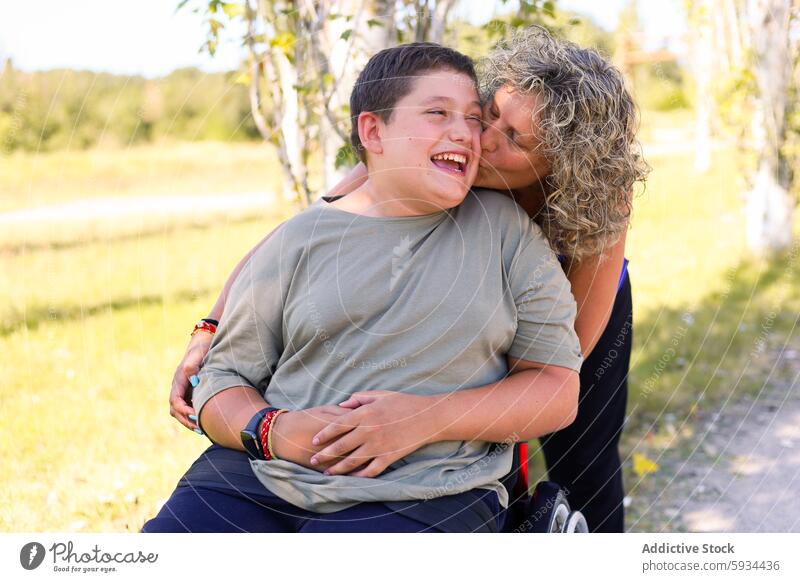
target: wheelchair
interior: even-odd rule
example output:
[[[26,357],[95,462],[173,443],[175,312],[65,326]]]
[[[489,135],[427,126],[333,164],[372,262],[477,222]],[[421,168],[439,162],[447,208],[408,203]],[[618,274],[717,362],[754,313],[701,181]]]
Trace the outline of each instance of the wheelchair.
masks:
[[[587,521],[580,511],[571,510],[564,491],[558,484],[550,481],[543,481],[538,483],[531,494],[529,494],[528,467],[528,444],[524,442],[515,444],[514,451],[514,460],[511,471],[503,482],[509,494],[509,503],[506,520],[503,532],[516,533],[589,533]]]

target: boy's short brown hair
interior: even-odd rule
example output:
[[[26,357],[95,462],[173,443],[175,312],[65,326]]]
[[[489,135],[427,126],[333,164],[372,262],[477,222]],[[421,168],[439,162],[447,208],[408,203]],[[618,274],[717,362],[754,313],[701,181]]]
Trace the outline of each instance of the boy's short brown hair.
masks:
[[[435,43],[422,42],[406,44],[382,50],[375,54],[368,62],[358,77],[350,97],[351,133],[351,145],[361,160],[366,163],[366,154],[358,134],[358,118],[361,112],[371,112],[377,114],[385,122],[389,121],[396,103],[412,91],[414,79],[423,74],[438,70],[450,70],[468,76],[477,87],[478,83],[473,61],[467,56],[459,52]]]

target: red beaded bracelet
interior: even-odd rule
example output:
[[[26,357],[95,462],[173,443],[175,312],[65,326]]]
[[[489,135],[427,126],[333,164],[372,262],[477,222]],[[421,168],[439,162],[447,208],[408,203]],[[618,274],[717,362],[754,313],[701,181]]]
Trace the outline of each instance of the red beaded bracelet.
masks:
[[[196,324],[191,334],[193,336],[200,331],[204,331],[214,335],[217,330],[217,326],[210,322],[205,320],[202,320]]]
[[[270,460],[277,459],[272,449],[272,429],[275,419],[281,414],[288,411],[286,409],[279,409],[281,410],[270,411],[265,417],[261,424],[260,433],[260,438],[262,451],[266,460]]]

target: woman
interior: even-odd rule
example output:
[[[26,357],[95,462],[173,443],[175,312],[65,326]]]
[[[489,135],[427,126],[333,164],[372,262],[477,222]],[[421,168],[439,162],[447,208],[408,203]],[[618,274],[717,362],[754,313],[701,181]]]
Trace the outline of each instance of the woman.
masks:
[[[569,502],[586,515],[592,532],[624,531],[623,492],[618,444],[624,420],[627,396],[627,377],[632,337],[632,309],[630,284],[623,255],[633,184],[644,180],[647,169],[636,150],[636,109],[619,72],[593,51],[551,36],[544,28],[534,27],[520,32],[493,50],[482,65],[485,128],[481,136],[482,158],[475,185],[509,192],[543,229],[555,251],[559,254],[578,306],[576,328],[585,359],[581,374],[580,400],[577,420],[568,428],[541,438],[550,477],[568,491]],[[190,377],[196,373],[212,339],[208,333],[196,333],[174,377],[170,399],[172,415],[187,427],[197,430],[193,409],[186,403]],[[247,257],[234,270],[209,317],[222,318],[226,295]],[[334,192],[339,194],[358,186],[364,178],[364,167],[357,167]]]

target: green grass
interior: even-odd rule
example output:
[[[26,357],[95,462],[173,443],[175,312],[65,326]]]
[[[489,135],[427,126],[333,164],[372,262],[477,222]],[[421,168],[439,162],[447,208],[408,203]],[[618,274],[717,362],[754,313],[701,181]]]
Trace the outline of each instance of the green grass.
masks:
[[[688,411],[693,406],[713,406],[719,397],[735,392],[752,392],[763,385],[769,351],[795,338],[797,315],[800,311],[800,267],[797,252],[761,260],[748,254],[744,239],[745,220],[740,193],[741,186],[732,150],[715,151],[713,169],[704,175],[695,174],[688,154],[650,160],[654,170],[645,195],[637,200],[628,252],[634,295],[635,348],[632,356],[630,400],[634,423],[639,415],[648,418],[667,409],[674,414]]]
[[[272,215],[252,220],[141,229],[123,237],[0,251],[0,266],[4,274],[0,297],[0,424],[3,428],[0,503],[0,528],[4,531],[135,531],[156,511],[183,472],[208,442],[177,424],[166,412],[171,375],[183,352],[192,324],[210,308],[228,273],[240,256],[284,216],[279,208]],[[770,353],[796,338],[795,326],[800,308],[799,256],[760,261],[746,258],[738,178],[731,151],[717,150],[710,173],[695,175],[688,153],[649,158],[654,169],[646,193],[636,200],[628,253],[634,290],[635,327],[630,396],[631,418],[624,447],[626,457],[662,425],[665,411],[685,420],[731,396],[754,391],[779,372],[771,369]],[[173,176],[175,189],[190,191],[204,179],[213,180],[204,191],[265,188],[263,171],[247,146],[223,146],[228,153],[217,162],[192,155],[165,155],[163,168],[137,176],[128,154],[52,154],[51,165],[34,182],[42,184],[40,200],[55,202],[83,195],[101,195],[105,184],[127,184],[117,194],[149,192],[158,176]],[[0,166],[19,197],[42,163],[42,156],[16,159],[20,164]],[[94,179],[92,156],[104,157],[106,166]],[[665,364],[658,364],[678,334],[677,345]],[[154,150],[138,153],[152,162],[161,156]],[[170,168],[175,164],[193,164],[190,171]],[[2,205],[24,204],[8,195]],[[48,179],[58,186],[58,192],[47,192]],[[668,126],[672,117],[655,120]]]
[[[209,142],[138,146],[120,150],[62,151],[36,155],[19,152],[0,158],[0,212],[43,205],[108,196],[145,196],[199,194],[213,194],[224,192],[280,191],[282,175],[272,146],[261,144]]]
[[[4,322],[0,335],[0,368],[4,370],[0,386],[0,422],[9,438],[2,439],[0,454],[5,460],[0,470],[3,531],[38,530],[136,531],[174,485],[189,461],[208,443],[175,423],[169,415],[167,399],[172,372],[180,359],[193,323],[209,310],[224,279],[241,256],[280,220],[270,216],[259,221],[222,224],[213,229],[184,231],[58,250],[40,250],[3,256],[0,265],[11,277],[3,288]]]
[[[7,435],[0,446],[4,461],[0,474],[4,485],[0,494],[3,531],[137,531],[147,516],[152,516],[163,496],[172,489],[188,462],[206,446],[201,438],[174,423],[167,413],[167,394],[171,373],[186,343],[186,327],[212,298],[206,294],[194,301],[171,302],[113,310],[75,321],[57,321],[30,332],[22,330],[1,339],[5,370],[12,370],[4,379],[2,424]]]
[[[105,311],[121,311],[161,302],[165,298],[187,297],[194,294],[218,291],[239,256],[286,216],[287,212],[277,209],[262,218],[235,222],[220,220],[212,226],[176,229],[59,248],[20,249],[0,255],[0,267],[6,275],[6,284],[0,288],[0,333],[8,333],[24,325],[31,331],[46,323],[56,321],[77,321]]]

